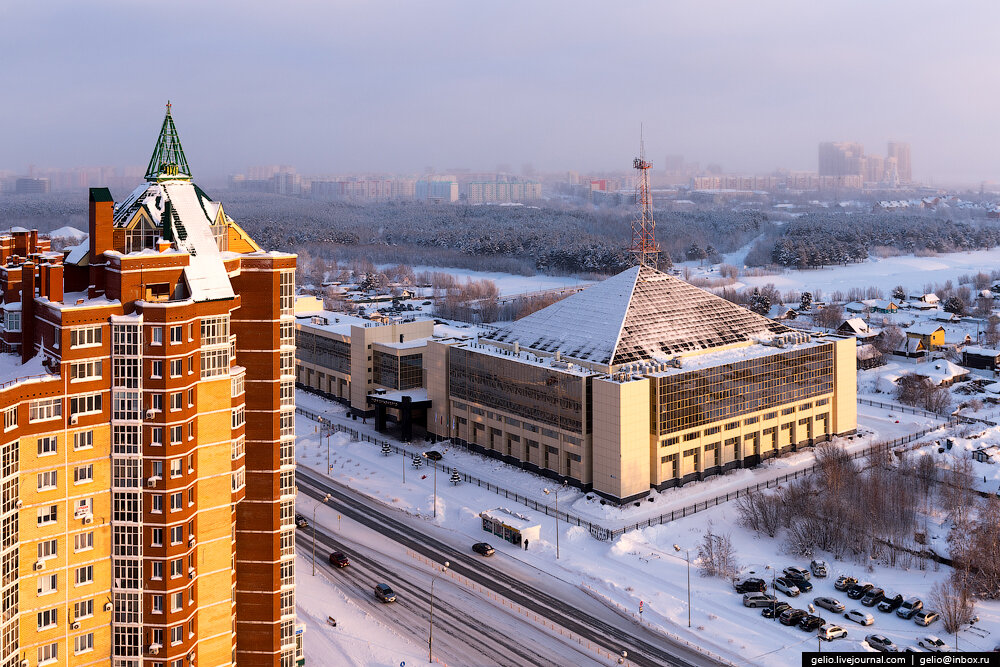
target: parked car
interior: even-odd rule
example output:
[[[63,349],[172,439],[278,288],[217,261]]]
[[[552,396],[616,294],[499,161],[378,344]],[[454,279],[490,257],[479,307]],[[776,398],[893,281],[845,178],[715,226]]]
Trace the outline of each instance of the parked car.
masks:
[[[800,590],[792,580],[781,577],[775,579],[773,587],[775,591],[779,591],[782,592],[790,597],[795,597],[800,594]]]
[[[809,615],[807,611],[800,609],[791,608],[784,611],[779,617],[779,622],[784,625],[788,626],[795,625],[804,618]]]
[[[848,587],[846,591],[848,598],[855,600],[858,600],[864,597],[870,589],[875,586],[867,581],[862,583],[856,583]]]
[[[816,615],[808,615],[799,621],[798,626],[801,630],[810,632],[818,629],[827,623],[823,618]]]
[[[825,560],[812,560],[810,563],[810,569],[813,575],[820,578],[824,578],[828,576],[828,566]]]
[[[807,569],[795,566],[791,566],[784,568],[783,573],[784,577],[790,577],[804,579],[808,580],[811,576],[810,572]]]
[[[443,456],[441,453],[435,450],[429,450],[431,451],[424,452],[423,455],[426,458],[433,461],[438,461],[442,460]]]
[[[847,638],[847,631],[840,626],[832,624],[827,624],[818,629],[818,637],[823,640],[830,641],[839,638]]]
[[[925,627],[935,622],[939,618],[939,614],[937,612],[925,609],[920,609],[913,617],[914,622],[918,625]]]
[[[858,583],[858,580],[854,577],[849,576],[845,575],[840,575],[836,580],[834,584],[835,589],[839,591],[845,591],[852,585]]]
[[[304,528],[308,526],[308,522],[304,515],[300,514],[295,514],[295,523],[298,528]]]
[[[902,652],[912,653],[927,652],[927,650],[917,646],[913,645],[908,645],[902,649]]]
[[[743,605],[747,607],[754,608],[766,606],[769,606],[775,602],[776,598],[774,595],[765,593],[746,593],[743,597]]]
[[[795,576],[786,576],[785,579],[795,584],[795,586],[799,589],[800,593],[807,593],[813,589],[813,584],[808,580]]]
[[[350,563],[348,557],[344,553],[340,552],[332,552],[329,557],[329,562],[333,565],[339,568],[347,567]]]
[[[477,553],[484,556],[492,556],[495,551],[493,547],[489,544],[484,542],[479,542],[481,543],[476,543],[472,546],[472,550]]]
[[[887,594],[883,594],[882,599],[876,606],[879,611],[887,613],[896,611],[903,604],[903,599],[901,594],[893,594],[889,593]]]
[[[898,652],[898,646],[890,639],[884,635],[876,634],[871,634],[866,636],[865,640],[871,648],[881,652]]]
[[[757,592],[765,592],[767,587],[765,580],[758,578],[746,578],[748,579],[738,580],[734,582],[735,591],[738,593]]]
[[[868,626],[874,624],[874,619],[871,614],[857,609],[853,609],[845,613],[845,618],[864,626]]]
[[[383,583],[379,583],[374,588],[374,593],[376,598],[384,603],[390,603],[396,601],[396,596],[391,587]]]
[[[421,305],[425,306],[432,305],[432,302],[430,301],[423,301]]]
[[[845,610],[845,605],[835,598],[827,597],[818,597],[814,599],[815,606],[820,607],[835,612],[841,612]]]
[[[918,639],[918,645],[932,652],[949,652],[951,649],[948,644],[935,635],[927,635]]]
[[[785,610],[792,608],[790,604],[786,602],[774,602],[771,604],[763,607],[761,614],[764,618],[771,618],[771,619],[779,617]]]
[[[870,588],[861,599],[861,605],[870,607],[875,605],[883,599],[884,590],[880,588]]]
[[[918,598],[910,598],[903,601],[901,605],[895,611],[896,615],[902,618],[909,620],[918,612],[923,609],[923,602]]]

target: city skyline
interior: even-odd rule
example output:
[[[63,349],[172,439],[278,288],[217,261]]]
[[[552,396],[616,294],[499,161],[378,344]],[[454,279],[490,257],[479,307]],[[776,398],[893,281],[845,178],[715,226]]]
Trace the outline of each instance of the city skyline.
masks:
[[[974,76],[994,46],[967,39],[966,27],[1000,17],[1000,8],[977,2],[941,18],[931,3],[870,5],[856,3],[831,7],[804,7],[775,2],[743,6],[664,7],[651,3],[601,10],[601,21],[592,20],[597,4],[510,5],[492,8],[441,2],[431,21],[424,10],[399,3],[371,6],[305,2],[296,13],[268,7],[245,13],[226,1],[198,8],[198,22],[188,19],[194,6],[183,2],[157,18],[159,32],[169,35],[170,67],[150,68],[156,59],[141,31],[129,28],[148,20],[146,9],[125,5],[87,10],[59,2],[42,7],[20,6],[0,8],[0,17],[20,27],[0,48],[6,61],[18,64],[0,76],[12,99],[33,99],[34,105],[8,105],[0,111],[5,150],[2,169],[24,171],[31,164],[65,168],[88,163],[130,165],[142,161],[143,132],[169,98],[198,151],[199,177],[210,179],[241,171],[251,164],[296,164],[303,173],[420,172],[429,164],[442,171],[462,164],[474,170],[530,163],[540,171],[615,169],[632,159],[641,123],[655,170],[660,156],[679,153],[737,174],[815,169],[815,146],[822,141],[855,141],[871,147],[896,138],[912,145],[914,181],[969,184],[1000,179],[1000,162],[981,149],[995,133],[990,112],[996,95]],[[146,95],[104,103],[129,82],[154,82],[156,104]],[[948,81],[951,96],[928,95],[934,81]],[[152,54],[148,57],[122,58],[122,53]],[[753,68],[736,66],[750,57]]]

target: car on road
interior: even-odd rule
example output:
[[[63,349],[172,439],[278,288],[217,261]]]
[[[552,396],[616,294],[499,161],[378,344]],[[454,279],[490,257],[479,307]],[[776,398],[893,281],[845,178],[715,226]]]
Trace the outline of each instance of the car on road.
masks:
[[[877,609],[882,612],[888,613],[896,611],[903,604],[903,599],[901,594],[886,593],[882,596],[882,600],[877,605]]]
[[[834,612],[841,612],[845,610],[845,605],[835,598],[827,597],[818,597],[814,599],[814,605]]]
[[[858,600],[864,597],[869,590],[875,586],[872,583],[866,582],[852,584],[852,585],[846,589],[847,597],[854,600]]]
[[[779,622],[783,625],[790,626],[795,625],[810,614],[805,610],[792,608],[793,609],[788,609],[781,613],[779,617]]]
[[[825,560],[812,560],[810,563],[810,569],[813,575],[820,578],[824,578],[828,576],[828,572],[829,570],[828,565]]]
[[[935,622],[940,617],[938,612],[925,609],[920,609],[913,617],[914,622],[918,625],[925,627]]]
[[[847,638],[847,631],[840,626],[832,624],[827,624],[818,629],[818,637],[823,640],[827,641],[831,641],[838,638]]]
[[[783,578],[793,583],[794,583],[801,593],[807,593],[813,589],[813,584],[806,579],[794,575],[790,575]]]
[[[866,636],[865,640],[871,648],[881,652],[898,652],[899,648],[892,640],[885,636],[880,634],[870,634]]]
[[[735,590],[737,593],[760,592],[766,592],[766,583],[763,579],[757,578],[748,578],[741,580],[735,580],[734,585]]]
[[[844,614],[845,618],[864,626],[868,626],[874,624],[874,617],[869,613],[857,609],[853,609]]]
[[[792,608],[790,604],[786,602],[774,602],[774,603],[764,606],[761,613],[762,617],[771,619],[779,617],[785,610]]]
[[[784,568],[783,573],[784,577],[790,577],[809,580],[811,575],[808,569],[795,566],[791,566]]]
[[[808,615],[799,621],[798,626],[801,630],[810,632],[818,629],[827,623],[826,621],[818,615]]]
[[[484,542],[475,543],[472,547],[473,551],[483,556],[492,556],[495,551],[493,547],[489,544]]]
[[[884,590],[880,588],[870,588],[861,599],[861,605],[870,607],[875,605],[883,599]]]
[[[425,306],[432,305],[432,302],[430,301],[425,301],[420,305]]]
[[[950,652],[951,650],[950,646],[938,637],[934,635],[927,635],[922,637],[918,641],[918,645],[932,652]]]
[[[918,598],[907,598],[896,610],[896,615],[901,618],[909,620],[917,613],[923,609],[923,602]]]
[[[753,608],[769,606],[776,601],[776,597],[771,594],[753,592],[755,593],[746,593],[743,597],[743,605],[747,607]]]
[[[799,595],[800,591],[793,581],[780,576],[774,582],[773,587],[775,591],[779,591],[790,597],[795,597]]]
[[[295,523],[298,528],[304,528],[308,526],[308,522],[304,515],[300,514],[295,514]]]
[[[383,583],[379,583],[374,588],[374,593],[376,598],[384,603],[396,602],[396,596],[391,587]]]
[[[339,568],[347,567],[350,563],[348,557],[344,553],[340,552],[332,552],[329,557],[329,562],[333,565]]]
[[[854,577],[849,576],[845,575],[840,575],[836,580],[834,584],[835,589],[839,591],[845,591],[852,585],[858,583],[858,580]]]
[[[443,456],[441,453],[435,450],[429,450],[431,451],[424,452],[423,455],[426,458],[433,461],[438,461],[442,460]]]

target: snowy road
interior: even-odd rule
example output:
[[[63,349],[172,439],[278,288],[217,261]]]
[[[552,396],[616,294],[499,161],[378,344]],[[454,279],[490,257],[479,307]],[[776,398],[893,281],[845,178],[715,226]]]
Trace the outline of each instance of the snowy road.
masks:
[[[650,667],[664,665],[704,665],[715,664],[708,657],[637,624],[630,624],[583,593],[575,586],[542,572],[527,568],[513,559],[501,559],[488,563],[468,552],[468,546],[459,547],[429,534],[434,529],[424,524],[415,525],[388,515],[391,509],[300,466],[297,473],[300,493],[316,499],[329,492],[332,497],[330,505],[349,519],[365,525],[435,562],[451,561],[451,571],[566,630],[602,648],[605,653],[619,654],[621,650],[627,649],[630,664]],[[548,645],[558,647],[562,657],[546,664],[579,664],[580,648],[558,636],[548,636]],[[487,603],[481,599],[467,599],[465,613],[475,613]],[[514,634],[517,644],[534,638]],[[425,570],[421,577],[424,585],[415,587],[422,591],[426,587],[427,575]],[[460,599],[449,595],[449,604],[457,605]],[[412,589],[405,594],[421,597]],[[366,588],[362,593],[370,599],[371,593]],[[407,585],[403,576],[397,580]],[[418,621],[421,628],[426,620]]]

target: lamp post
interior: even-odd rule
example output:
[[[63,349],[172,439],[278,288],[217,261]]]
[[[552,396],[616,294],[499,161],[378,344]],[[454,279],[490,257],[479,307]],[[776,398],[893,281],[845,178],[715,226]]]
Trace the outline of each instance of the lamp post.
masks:
[[[558,494],[560,491],[565,489],[567,482],[563,480],[563,485],[562,489],[556,490],[551,490],[547,488],[543,489],[543,492],[547,495],[552,494],[555,499],[555,510],[556,532],[557,560],[560,556],[559,539],[559,528],[558,505]]]
[[[429,662],[433,663],[432,643],[433,639],[433,617],[434,595],[434,584],[437,578],[446,571],[450,564],[448,561],[445,561],[441,570],[432,577],[430,587],[430,620],[428,641],[429,657]]]
[[[623,664],[627,665],[627,657],[628,655],[627,650],[622,650],[621,655],[621,657],[617,659],[618,664],[622,665]]]
[[[690,572],[690,554],[689,549],[684,549],[686,555],[687,569],[687,586],[688,608],[688,627],[691,628],[691,595]],[[683,549],[678,545],[674,543],[673,547],[676,552],[679,552]]]
[[[332,497],[328,492],[323,499],[314,505],[312,532],[312,576],[315,576],[316,554],[316,511],[321,503],[325,503]]]
[[[437,466],[435,461],[428,459],[428,462],[432,465],[433,471],[433,515],[436,519],[436,476]],[[426,459],[428,454],[424,451],[421,455]]]

